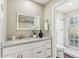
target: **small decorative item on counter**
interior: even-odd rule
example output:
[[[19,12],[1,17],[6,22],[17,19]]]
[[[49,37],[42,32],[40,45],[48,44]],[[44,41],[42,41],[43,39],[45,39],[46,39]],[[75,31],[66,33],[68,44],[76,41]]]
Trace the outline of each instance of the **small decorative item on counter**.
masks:
[[[43,36],[42,30],[40,30],[39,34],[39,38],[42,38]]]
[[[20,39],[24,38],[26,37],[22,34],[19,34],[21,35],[17,38]]]
[[[11,38],[11,40],[16,40],[16,38],[14,34]]]
[[[36,38],[38,36],[36,35],[37,33],[35,29],[33,31],[32,29],[33,37],[34,38]]]

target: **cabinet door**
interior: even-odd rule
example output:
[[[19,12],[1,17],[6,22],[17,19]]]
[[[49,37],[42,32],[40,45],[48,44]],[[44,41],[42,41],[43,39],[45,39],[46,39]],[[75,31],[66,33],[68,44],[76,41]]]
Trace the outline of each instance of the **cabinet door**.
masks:
[[[13,54],[2,57],[5,58],[21,58],[21,54],[15,53]]]
[[[30,49],[22,51],[22,58],[32,58],[32,51],[33,50]]]

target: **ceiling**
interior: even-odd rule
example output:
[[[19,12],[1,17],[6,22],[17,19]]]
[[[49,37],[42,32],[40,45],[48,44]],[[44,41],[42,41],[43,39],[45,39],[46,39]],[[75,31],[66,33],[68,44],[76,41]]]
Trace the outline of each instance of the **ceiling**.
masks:
[[[38,3],[44,5],[50,1],[51,0],[31,0]]]
[[[56,10],[63,12],[67,12],[78,8],[79,6],[79,0],[68,0],[68,1],[63,4],[62,4],[59,6],[57,6]]]

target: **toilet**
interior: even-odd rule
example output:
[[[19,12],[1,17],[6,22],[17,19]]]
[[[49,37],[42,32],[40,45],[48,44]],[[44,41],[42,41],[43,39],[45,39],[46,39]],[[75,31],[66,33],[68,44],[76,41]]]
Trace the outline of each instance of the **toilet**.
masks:
[[[57,44],[56,46],[57,50],[56,54],[57,52],[57,58],[64,58],[64,51],[65,47],[62,45]]]

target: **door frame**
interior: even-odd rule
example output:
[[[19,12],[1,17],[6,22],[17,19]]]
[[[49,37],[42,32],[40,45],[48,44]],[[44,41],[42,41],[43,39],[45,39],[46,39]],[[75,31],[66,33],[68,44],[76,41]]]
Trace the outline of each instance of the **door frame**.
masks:
[[[69,0],[61,0],[55,4],[51,6],[51,14],[50,12],[51,16],[51,24],[52,26],[51,31],[52,43],[52,58],[56,58],[57,53],[55,52],[57,51],[56,44],[56,35],[55,28],[56,24],[55,26],[56,20],[55,22],[56,17],[55,19],[56,15],[56,10],[55,10],[57,6],[58,8],[58,6],[63,4],[67,1]]]

